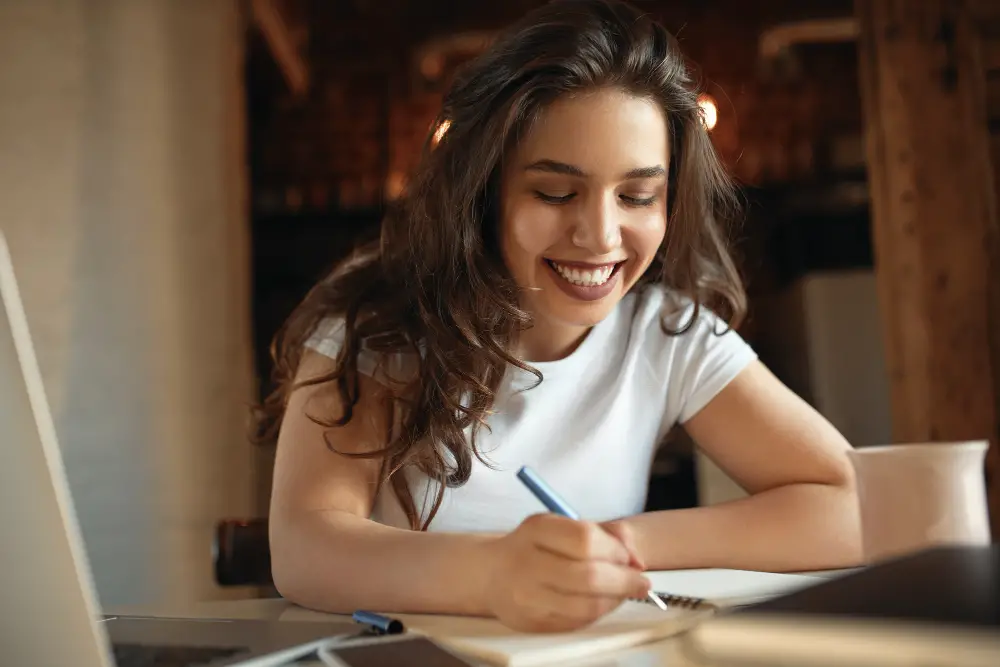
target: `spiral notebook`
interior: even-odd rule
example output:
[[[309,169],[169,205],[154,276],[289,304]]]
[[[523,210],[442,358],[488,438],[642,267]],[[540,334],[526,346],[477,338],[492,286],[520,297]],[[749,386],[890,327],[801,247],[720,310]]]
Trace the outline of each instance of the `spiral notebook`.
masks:
[[[708,569],[647,573],[655,590],[665,596],[669,604],[673,596],[704,598],[705,604],[693,608],[680,604],[672,605],[666,613],[649,602],[627,602],[589,627],[574,632],[551,634],[533,634],[514,632],[492,619],[426,615],[398,615],[409,630],[426,635],[462,654],[489,664],[510,667],[527,667],[588,658],[601,653],[625,650],[685,632],[710,616],[718,609],[763,600],[820,582],[816,575],[778,574],[774,573]]]
[[[623,650],[664,638],[690,629],[709,611],[698,612],[678,609],[665,612],[646,602],[626,602],[617,609],[587,628],[572,632],[551,634],[533,634],[516,632],[491,619],[447,616],[400,616],[410,631],[426,635],[464,656],[490,664],[508,667],[531,667],[576,660],[602,653]]]

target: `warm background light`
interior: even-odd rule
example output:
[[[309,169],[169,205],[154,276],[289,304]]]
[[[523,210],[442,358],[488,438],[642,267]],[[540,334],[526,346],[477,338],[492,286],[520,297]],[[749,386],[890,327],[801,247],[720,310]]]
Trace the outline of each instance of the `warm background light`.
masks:
[[[433,143],[436,145],[443,137],[448,130],[450,126],[450,120],[445,120],[436,128],[433,138]]]
[[[701,108],[705,125],[708,130],[712,130],[716,126],[717,120],[717,107],[715,102],[711,96],[703,95],[699,99],[699,105]]]

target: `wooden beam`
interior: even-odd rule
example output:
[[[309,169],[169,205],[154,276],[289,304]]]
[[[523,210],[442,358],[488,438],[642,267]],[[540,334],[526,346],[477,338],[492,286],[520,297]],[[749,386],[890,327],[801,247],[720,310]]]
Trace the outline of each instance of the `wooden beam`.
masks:
[[[991,439],[988,467],[993,535],[1000,535],[1000,468],[998,464],[998,359],[1000,351],[993,308],[1000,279],[996,262],[996,197],[987,117],[983,58],[969,0],[855,0],[859,27],[859,56],[878,288],[890,378],[894,441],[903,442]]]
[[[252,13],[254,22],[261,31],[269,48],[291,91],[297,96],[302,96],[308,91],[310,80],[309,67],[299,50],[297,40],[295,39],[288,20],[275,0],[252,0]]]

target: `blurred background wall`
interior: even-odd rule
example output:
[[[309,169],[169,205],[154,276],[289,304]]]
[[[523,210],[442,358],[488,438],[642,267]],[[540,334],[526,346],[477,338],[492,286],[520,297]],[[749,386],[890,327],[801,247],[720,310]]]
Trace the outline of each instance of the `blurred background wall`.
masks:
[[[212,578],[209,538],[219,516],[248,514],[253,508],[251,460],[245,438],[245,407],[252,398],[249,248],[244,86],[245,18],[236,1],[33,0],[0,2],[0,227],[8,238],[55,417],[71,485],[102,601],[107,604],[194,599],[219,595]]]

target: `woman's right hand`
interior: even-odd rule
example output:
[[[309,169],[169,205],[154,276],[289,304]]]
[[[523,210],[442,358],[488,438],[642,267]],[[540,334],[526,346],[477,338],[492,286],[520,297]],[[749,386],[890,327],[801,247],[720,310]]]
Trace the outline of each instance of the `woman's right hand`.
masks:
[[[516,630],[534,632],[570,631],[588,625],[615,608],[627,599],[640,599],[645,597],[650,587],[650,581],[642,575],[642,565],[629,547],[627,536],[614,536],[598,524],[569,519],[552,514],[540,514],[529,517],[510,533],[496,539],[489,548],[485,606],[504,624]]]

